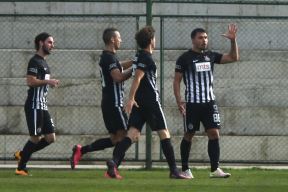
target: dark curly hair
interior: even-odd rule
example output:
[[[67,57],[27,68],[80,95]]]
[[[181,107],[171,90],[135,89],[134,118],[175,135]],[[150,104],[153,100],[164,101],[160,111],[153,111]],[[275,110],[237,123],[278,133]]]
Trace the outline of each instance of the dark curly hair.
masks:
[[[150,44],[154,37],[155,31],[153,27],[151,26],[146,26],[136,33],[135,38],[135,39],[137,42],[138,46],[142,49],[143,49],[147,48],[149,44]]]
[[[44,42],[48,37],[52,37],[51,36],[50,34],[46,32],[43,32],[39,34],[35,37],[34,43],[35,45],[35,49],[38,51],[40,47],[39,44],[40,41]]]
[[[194,29],[191,33],[191,39],[194,39],[196,37],[197,33],[208,33],[204,30],[206,29],[201,28],[198,28]]]

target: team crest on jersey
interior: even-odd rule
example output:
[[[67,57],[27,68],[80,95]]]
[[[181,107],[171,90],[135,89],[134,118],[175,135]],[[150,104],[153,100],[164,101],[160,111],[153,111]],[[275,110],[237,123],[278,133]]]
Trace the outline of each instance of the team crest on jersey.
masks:
[[[41,128],[39,128],[41,127],[37,128],[36,132],[39,133],[41,133]]]
[[[210,58],[208,56],[204,56],[204,60],[206,61],[210,61]]]
[[[191,122],[189,125],[188,123],[188,128],[189,130],[193,130],[193,124]]]
[[[214,111],[217,112],[218,112],[218,106],[217,105],[213,105]]]

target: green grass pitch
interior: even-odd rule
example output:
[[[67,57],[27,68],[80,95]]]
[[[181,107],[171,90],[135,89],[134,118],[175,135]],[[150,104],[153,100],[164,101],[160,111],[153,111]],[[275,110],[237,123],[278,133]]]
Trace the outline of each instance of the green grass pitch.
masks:
[[[143,170],[119,170],[124,179],[122,180],[107,179],[103,177],[104,173],[103,169],[72,170],[46,169],[37,169],[35,168],[30,170],[32,176],[26,177],[14,175],[14,169],[0,169],[0,192],[86,192],[154,192],[183,192],[187,191],[192,192],[196,191],[199,192],[264,192],[288,192],[288,170],[276,170],[246,169],[240,170],[235,169],[227,170],[233,175],[227,179],[208,179],[209,169],[195,169],[193,172],[195,178],[191,180],[174,180],[168,178],[168,170],[164,169],[154,169],[149,171]]]

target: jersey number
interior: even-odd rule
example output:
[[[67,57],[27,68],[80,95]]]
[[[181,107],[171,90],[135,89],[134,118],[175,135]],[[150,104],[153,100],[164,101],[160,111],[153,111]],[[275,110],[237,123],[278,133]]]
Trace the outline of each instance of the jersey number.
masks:
[[[216,113],[217,114],[213,114],[213,119],[215,123],[220,123],[220,115]]]

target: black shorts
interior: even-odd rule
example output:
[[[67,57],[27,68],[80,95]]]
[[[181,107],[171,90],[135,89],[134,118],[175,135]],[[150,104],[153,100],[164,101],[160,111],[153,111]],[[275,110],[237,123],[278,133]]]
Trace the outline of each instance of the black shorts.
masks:
[[[160,130],[167,129],[167,126],[165,117],[163,111],[159,102],[155,102],[155,104],[141,106],[138,108],[134,106],[133,105],[132,111],[129,118],[129,122],[128,123],[129,127],[134,127],[138,129],[141,133],[141,131],[145,122],[148,123],[151,129],[151,130],[156,131]]]
[[[199,131],[200,127],[200,123],[201,121],[205,129],[206,130],[212,128],[216,128],[220,129],[220,117],[218,107],[214,100],[210,102],[206,103],[187,103],[186,106],[186,116],[184,116],[184,126],[185,132],[192,132]]]
[[[107,129],[109,133],[116,134],[117,131],[120,130],[126,130],[127,128],[127,123],[128,119],[126,114],[122,107],[117,107],[109,105],[101,105],[102,112],[103,118],[106,128]]]
[[[46,110],[34,109],[27,107],[25,107],[25,112],[26,120],[30,136],[39,136],[48,134],[55,133],[55,127],[52,119],[48,111]]]

